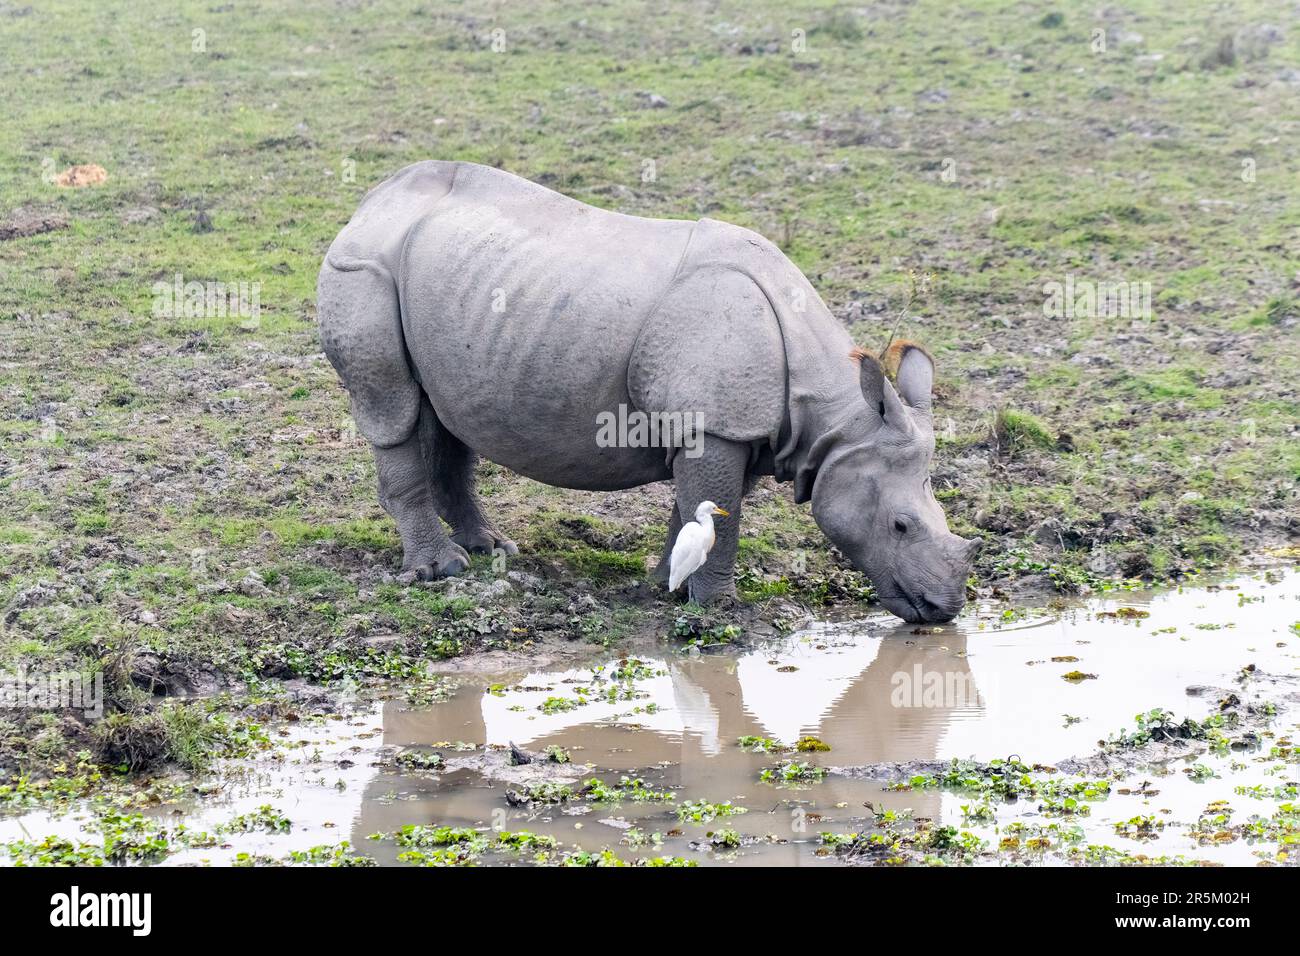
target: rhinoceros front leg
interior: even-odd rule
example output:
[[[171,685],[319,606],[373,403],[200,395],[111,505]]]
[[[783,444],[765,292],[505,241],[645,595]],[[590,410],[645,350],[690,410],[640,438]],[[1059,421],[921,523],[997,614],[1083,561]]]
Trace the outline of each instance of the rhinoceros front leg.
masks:
[[[676,511],[679,516],[693,516],[701,501],[710,500],[731,514],[714,518],[716,540],[704,565],[687,579],[689,599],[702,604],[735,599],[736,592],[734,576],[739,537],[739,524],[750,450],[748,445],[706,435],[701,456],[690,458],[684,450],[674,457],[673,469],[676,486]],[[669,540],[675,540],[676,534],[671,532]]]
[[[423,580],[458,574],[470,565],[466,551],[448,537],[441,524],[421,444],[420,429],[416,429],[404,442],[390,447],[373,446],[377,464],[380,503],[396,522],[404,549],[403,570],[412,570]]]

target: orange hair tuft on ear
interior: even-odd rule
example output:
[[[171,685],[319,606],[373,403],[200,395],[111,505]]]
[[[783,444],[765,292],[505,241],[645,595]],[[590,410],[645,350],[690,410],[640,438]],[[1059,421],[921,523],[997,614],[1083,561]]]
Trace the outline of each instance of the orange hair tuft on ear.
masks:
[[[899,339],[893,342],[881,353],[880,360],[890,379],[895,380],[902,361],[908,351],[914,349],[920,352],[934,365],[934,359],[924,347],[912,341]]]
[[[859,347],[855,347],[850,351],[849,356],[852,360],[860,362],[864,358],[868,357],[875,358],[871,353],[866,350]]]

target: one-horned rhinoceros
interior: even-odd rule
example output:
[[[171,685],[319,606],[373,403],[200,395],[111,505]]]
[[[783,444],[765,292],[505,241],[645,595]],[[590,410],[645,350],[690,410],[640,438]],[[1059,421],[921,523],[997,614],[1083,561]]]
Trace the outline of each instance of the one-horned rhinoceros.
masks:
[[[802,274],[775,246],[755,233],[720,221],[650,220],[595,208],[499,170],[469,163],[429,161],[407,167],[371,191],[330,247],[318,280],[318,315],[324,350],[350,393],[355,421],[376,455],[380,501],[399,526],[406,568],[427,579],[465,570],[469,552],[517,549],[488,520],[474,489],[475,453],[540,482],[574,489],[616,490],[674,478],[677,497],[656,578],[667,580],[670,550],[685,517],[706,499],[727,510],[706,563],[689,581],[692,598],[706,602],[733,594],[742,497],[759,475],[792,482],[796,502],[811,501],[814,519],[831,541],[874,582],[881,604],[910,622],[948,621],[961,609],[974,544],[950,533],[927,476],[934,446],[931,416],[932,360],[920,346],[895,342],[880,360],[857,349]],[[645,421],[696,425],[647,430]]]

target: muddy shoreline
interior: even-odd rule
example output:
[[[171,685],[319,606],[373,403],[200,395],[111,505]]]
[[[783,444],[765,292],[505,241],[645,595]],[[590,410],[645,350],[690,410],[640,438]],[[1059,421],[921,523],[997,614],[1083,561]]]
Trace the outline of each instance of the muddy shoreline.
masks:
[[[489,649],[442,662],[422,677],[418,696],[402,678],[317,686],[293,679],[274,698],[241,709],[261,727],[247,753],[223,756],[208,773],[140,773],[56,792],[10,793],[0,823],[26,819],[25,830],[52,832],[44,849],[27,839],[8,840],[15,861],[101,853],[76,820],[108,820],[102,799],[138,806],[145,815],[112,825],[151,834],[166,849],[117,862],[385,865],[724,865],[731,863],[915,864],[1293,862],[1284,850],[1264,852],[1295,825],[1284,806],[1261,817],[1296,786],[1299,679],[1292,673],[1294,637],[1262,623],[1284,611],[1295,572],[1281,569],[1176,591],[1120,594],[1070,607],[1006,614],[990,602],[949,628],[913,628],[876,614],[698,646],[678,638],[629,636],[614,648],[552,636],[527,647]],[[938,675],[945,695],[930,700],[908,681]],[[1229,797],[1197,816],[1199,788]],[[1020,715],[1021,700],[1035,706],[1033,724]],[[1051,719],[1057,696],[1071,712]]]

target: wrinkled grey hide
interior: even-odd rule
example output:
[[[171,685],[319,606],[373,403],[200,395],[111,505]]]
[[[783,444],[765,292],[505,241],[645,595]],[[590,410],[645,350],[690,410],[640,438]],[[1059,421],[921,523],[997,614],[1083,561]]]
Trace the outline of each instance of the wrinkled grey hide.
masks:
[[[793,482],[797,501],[812,501],[816,522],[853,563],[872,578],[887,608],[908,620],[946,621],[962,607],[969,560],[967,544],[949,533],[926,476],[933,448],[929,409],[932,366],[920,348],[903,350],[895,389],[876,360],[851,358],[852,343],[802,274],[774,245],[753,232],[718,221],[650,220],[596,209],[499,170],[473,164],[430,161],[408,167],[369,193],[327,254],[318,282],[318,314],[324,349],[351,394],[354,418],[377,455],[380,500],[397,523],[404,546],[404,567],[427,577],[457,573],[468,565],[467,551],[516,550],[487,520],[473,487],[475,453],[538,481],[568,488],[613,490],[674,478],[677,491],[665,556],[685,515],[710,498],[732,515],[717,522],[717,541],[706,563],[691,579],[692,593],[705,601],[732,595],[742,495],[759,474]],[[672,447],[599,447],[598,414],[617,414],[621,404],[631,410],[697,414],[706,434],[693,455],[680,440]]]

